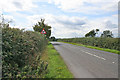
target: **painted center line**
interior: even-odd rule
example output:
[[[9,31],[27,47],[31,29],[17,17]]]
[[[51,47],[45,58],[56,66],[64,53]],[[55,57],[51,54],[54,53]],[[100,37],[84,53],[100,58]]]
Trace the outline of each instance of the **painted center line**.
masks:
[[[116,62],[111,62],[114,63]]]
[[[106,59],[101,57],[101,59],[106,60]]]
[[[103,60],[107,60],[104,58],[91,53],[85,51],[81,51],[83,52],[95,57]],[[114,64],[115,64],[115,62],[111,62]]]
[[[103,60],[107,60],[104,58],[91,53],[83,51],[84,52],[90,55],[98,58]]]

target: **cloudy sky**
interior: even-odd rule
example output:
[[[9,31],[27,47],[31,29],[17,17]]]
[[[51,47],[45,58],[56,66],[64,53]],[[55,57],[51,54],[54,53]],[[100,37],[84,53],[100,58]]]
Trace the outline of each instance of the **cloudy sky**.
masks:
[[[38,20],[39,22],[41,18],[43,18],[45,19],[45,23],[51,26],[52,28],[52,36],[54,36],[58,38],[63,38],[80,37],[84,37],[84,35],[88,32],[93,29],[100,29],[100,31],[98,35],[96,36],[98,36],[105,30],[109,30],[113,32],[115,38],[116,37],[118,36],[118,13],[118,1],[120,0],[0,0],[0,14],[4,14],[4,17],[6,22],[12,20],[13,22],[9,25],[12,27],[20,28],[20,29],[24,28],[27,30],[33,30],[32,27]]]

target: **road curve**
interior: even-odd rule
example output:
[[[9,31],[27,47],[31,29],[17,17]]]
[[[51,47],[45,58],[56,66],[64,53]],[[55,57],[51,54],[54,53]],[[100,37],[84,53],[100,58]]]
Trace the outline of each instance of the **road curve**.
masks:
[[[102,51],[94,49],[86,48],[87,47],[78,46],[70,44],[58,42],[51,42],[54,47],[59,53],[65,62],[69,69],[73,74],[75,78],[118,78],[118,55],[113,53]]]

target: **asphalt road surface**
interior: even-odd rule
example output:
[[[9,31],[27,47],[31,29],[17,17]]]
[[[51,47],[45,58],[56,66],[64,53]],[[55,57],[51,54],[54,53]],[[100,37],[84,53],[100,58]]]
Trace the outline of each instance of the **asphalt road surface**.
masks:
[[[55,48],[59,53],[65,62],[68,67],[69,70],[71,71],[75,78],[118,78],[118,55],[113,53],[102,51],[94,49],[86,48],[87,47],[78,46],[70,44],[58,42],[51,42]]]

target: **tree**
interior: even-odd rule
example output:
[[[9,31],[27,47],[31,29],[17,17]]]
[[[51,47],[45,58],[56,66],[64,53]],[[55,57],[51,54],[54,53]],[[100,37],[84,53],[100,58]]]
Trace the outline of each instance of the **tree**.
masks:
[[[12,20],[11,20],[7,22],[6,23],[3,15],[2,13],[0,16],[1,21],[0,24],[0,28],[4,28],[9,27],[9,23],[12,23]]]
[[[99,29],[96,29],[96,34],[98,34]]]
[[[44,29],[46,31],[46,35],[45,33],[47,39],[48,38],[49,38],[51,34],[51,26],[48,26],[48,25],[44,23],[45,19],[41,19],[41,21],[37,23],[33,26],[34,31],[40,32]]]
[[[8,21],[5,20],[7,19],[5,19],[3,14],[0,14],[0,28],[4,28],[9,27],[9,24],[14,22],[13,21],[12,19]]]
[[[56,39],[53,35],[51,38],[51,41],[56,41]]]
[[[85,37],[96,37],[94,36],[98,33],[99,29],[95,29],[97,30],[91,30],[89,33],[85,34]]]
[[[107,30],[103,31],[103,33],[101,35],[101,37],[111,37],[112,39],[113,36],[112,31],[108,30]]]

